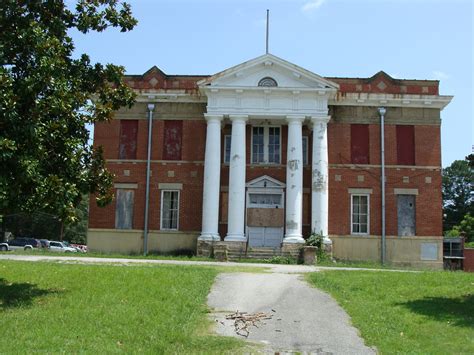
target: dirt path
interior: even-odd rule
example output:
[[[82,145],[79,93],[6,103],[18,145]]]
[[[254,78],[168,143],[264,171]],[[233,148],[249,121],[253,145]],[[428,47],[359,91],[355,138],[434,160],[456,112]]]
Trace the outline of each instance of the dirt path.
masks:
[[[256,324],[258,328],[250,326],[248,340],[263,344],[263,351],[269,353],[300,352],[320,354],[375,354],[374,350],[365,346],[356,329],[350,325],[350,319],[340,306],[327,294],[309,286],[306,282],[302,280],[302,275],[274,273],[268,274],[234,273],[223,273],[218,276],[208,298],[208,305],[215,311],[211,316],[215,319],[216,329],[218,334],[243,338],[235,333],[233,320],[227,320],[226,315],[237,311],[250,313],[263,312],[273,317]]]

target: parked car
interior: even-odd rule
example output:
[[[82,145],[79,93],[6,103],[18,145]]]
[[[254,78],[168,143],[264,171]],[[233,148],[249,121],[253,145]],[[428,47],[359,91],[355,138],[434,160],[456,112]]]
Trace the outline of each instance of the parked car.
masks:
[[[50,241],[49,244],[49,250],[52,251],[57,252],[74,253],[78,251],[74,248],[66,246],[67,245],[63,242],[55,241]]]
[[[35,248],[41,248],[41,243],[38,239],[30,238],[17,238],[13,239],[8,242],[9,249],[14,250],[18,249],[31,250]]]
[[[70,246],[75,248],[79,251],[78,252],[86,253],[87,251],[87,245],[77,244],[70,244]]]
[[[43,248],[47,248],[45,249],[49,248],[49,244],[50,244],[49,240],[45,239],[40,239],[41,247]]]

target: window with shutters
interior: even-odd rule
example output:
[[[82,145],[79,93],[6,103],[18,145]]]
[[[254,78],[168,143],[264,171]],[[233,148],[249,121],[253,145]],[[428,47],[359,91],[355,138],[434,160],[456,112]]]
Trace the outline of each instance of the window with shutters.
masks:
[[[164,120],[164,137],[163,156],[163,160],[181,160],[182,148],[182,137],[183,121],[179,120]]]
[[[397,157],[397,165],[415,165],[415,142],[414,125],[396,125]]]
[[[366,124],[351,124],[351,160],[352,164],[370,164],[369,149],[369,126]]]
[[[119,153],[119,159],[136,159],[137,147],[138,120],[121,120],[120,123]]]

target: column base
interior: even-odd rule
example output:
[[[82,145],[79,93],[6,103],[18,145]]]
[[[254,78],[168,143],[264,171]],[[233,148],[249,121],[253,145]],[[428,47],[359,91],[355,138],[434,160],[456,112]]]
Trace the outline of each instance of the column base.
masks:
[[[225,237],[224,241],[227,242],[246,242],[247,240],[246,236],[243,234],[229,234]]]
[[[221,240],[219,234],[208,233],[204,233],[204,232],[198,237],[198,241],[219,241]]]
[[[286,235],[285,236],[283,240],[283,244],[304,244],[305,242],[305,241],[302,236],[302,235],[295,234],[291,235]]]
[[[323,250],[331,260],[333,256],[333,244],[329,237],[325,236],[322,242],[322,246],[321,246]]]
[[[290,257],[296,259],[296,260],[300,260],[303,247],[303,243],[286,243],[284,242],[282,246],[281,253],[282,256]]]

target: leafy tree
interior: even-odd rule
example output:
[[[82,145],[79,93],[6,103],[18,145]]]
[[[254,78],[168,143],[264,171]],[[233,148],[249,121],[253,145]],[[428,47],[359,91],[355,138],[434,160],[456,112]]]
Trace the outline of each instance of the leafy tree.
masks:
[[[113,197],[112,188],[113,177],[106,169],[101,149],[89,147],[87,124],[111,119],[113,112],[123,106],[132,106],[135,94],[122,83],[124,68],[110,64],[92,64],[87,54],[73,57],[74,45],[69,33],[73,29],[85,33],[92,31],[102,32],[109,27],[118,27],[122,32],[131,30],[138,22],[132,17],[130,6],[117,0],[79,0],[74,8],[68,8],[62,0],[1,0],[0,8],[0,216],[20,211],[41,211],[57,215],[65,224],[74,222],[77,218],[77,207],[85,194],[94,193],[99,206],[110,203]]]
[[[88,210],[89,206],[87,196],[84,196],[80,204],[77,206],[76,210],[77,222],[64,226],[64,232],[63,239],[72,243],[82,244],[86,244],[86,239],[88,224]]]
[[[443,170],[443,181],[442,186],[443,194],[444,230],[450,230],[455,226],[460,224],[466,214],[470,214],[474,217],[474,198],[472,189],[474,181],[474,171],[467,160],[456,160],[448,167]]]
[[[453,237],[464,236],[465,238],[465,243],[474,242],[474,217],[469,214],[466,214],[460,224],[456,226],[451,230],[447,232],[447,236],[449,237]]]

